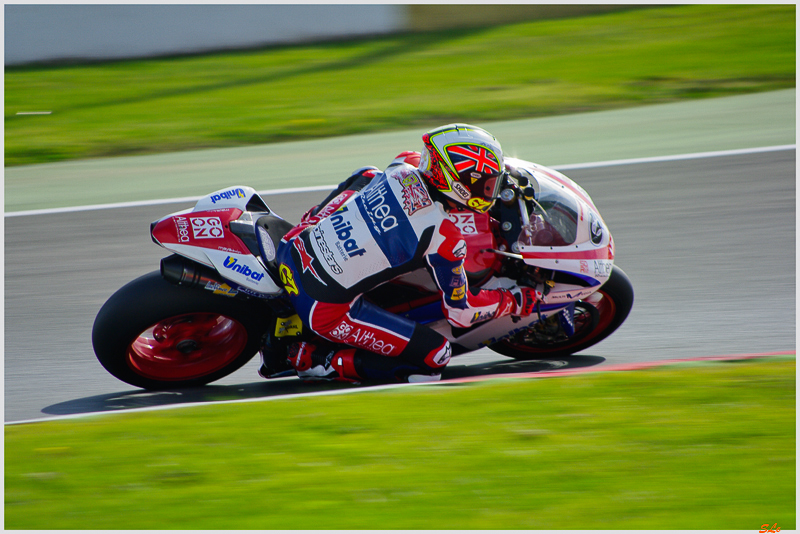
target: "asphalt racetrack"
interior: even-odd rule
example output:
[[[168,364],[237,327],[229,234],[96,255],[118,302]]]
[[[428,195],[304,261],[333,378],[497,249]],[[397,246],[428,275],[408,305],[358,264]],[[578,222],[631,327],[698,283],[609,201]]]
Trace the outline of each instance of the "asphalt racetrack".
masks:
[[[485,349],[453,359],[442,378],[584,368],[702,356],[795,351],[795,149],[768,152],[564,170],[590,193],[616,240],[616,263],[631,277],[636,293],[634,308],[625,324],[610,338],[580,354],[563,361],[517,362]],[[258,356],[236,373],[207,387],[173,392],[147,392],[131,387],[108,374],[95,359],[91,344],[91,328],[97,311],[109,296],[128,281],[157,268],[160,258],[168,254],[149,240],[149,223],[163,215],[192,206],[191,201],[174,204],[5,218],[5,419],[6,423],[67,415],[217,400],[258,398],[353,386],[343,384],[305,385],[295,379],[263,380],[257,374]],[[284,218],[295,222],[306,208],[325,196],[325,192],[264,196],[268,204]]]

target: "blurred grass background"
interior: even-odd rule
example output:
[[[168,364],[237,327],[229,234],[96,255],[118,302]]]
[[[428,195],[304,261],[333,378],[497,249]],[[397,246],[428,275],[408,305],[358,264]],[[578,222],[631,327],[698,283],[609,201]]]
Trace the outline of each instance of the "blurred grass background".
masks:
[[[501,380],[463,385],[406,388],[345,395],[212,406],[5,427],[5,527],[9,529],[531,529],[758,530],[764,523],[795,530],[795,361],[793,356],[754,360],[688,364],[641,371],[605,373],[537,380]]]
[[[580,112],[795,87],[795,5],[691,5],[640,9],[564,19],[540,20],[477,28],[465,21],[462,28],[404,34],[368,40],[347,41],[198,56],[74,65],[5,68],[5,166],[75,159],[246,145],[416,127],[431,127],[457,120],[474,123]],[[424,31],[424,20],[436,21],[445,16],[430,8],[415,16]],[[51,115],[16,115],[28,111],[51,111]]]

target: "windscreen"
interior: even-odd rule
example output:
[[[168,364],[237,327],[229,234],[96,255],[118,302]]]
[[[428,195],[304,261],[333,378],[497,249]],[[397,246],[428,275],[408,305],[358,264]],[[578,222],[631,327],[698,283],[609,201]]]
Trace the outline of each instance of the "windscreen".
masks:
[[[529,228],[523,229],[524,238],[520,236],[522,241],[529,245],[538,246],[566,246],[574,243],[577,237],[578,221],[578,209],[577,202],[569,195],[563,192],[562,188],[542,179],[539,183],[541,189],[538,196],[539,206],[535,207],[531,216],[531,224]]]

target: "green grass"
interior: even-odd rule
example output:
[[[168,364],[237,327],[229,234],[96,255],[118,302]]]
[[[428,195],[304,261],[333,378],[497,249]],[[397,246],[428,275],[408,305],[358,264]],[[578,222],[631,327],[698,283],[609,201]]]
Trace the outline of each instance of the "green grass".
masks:
[[[693,5],[667,7],[570,19],[531,22],[481,29],[402,35],[376,39],[203,56],[73,66],[10,68],[5,69],[5,166],[73,159],[243,145],[414,127],[431,127],[453,121],[481,122],[532,117],[795,87],[795,5]],[[21,111],[53,111],[50,115],[15,115]]]
[[[9,529],[595,529],[759,530],[764,523],[795,530],[795,360],[784,357],[740,362],[723,362],[539,380],[504,380],[457,386],[439,386],[99,417],[90,419],[11,426],[5,428],[5,527]]]

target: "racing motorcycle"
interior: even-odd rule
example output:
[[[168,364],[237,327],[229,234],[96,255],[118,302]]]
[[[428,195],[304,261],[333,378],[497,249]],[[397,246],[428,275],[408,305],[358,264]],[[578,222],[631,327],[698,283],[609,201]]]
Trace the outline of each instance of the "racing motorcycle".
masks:
[[[276,258],[277,245],[293,225],[276,214],[253,188],[234,185],[201,198],[193,208],[174,213],[151,223],[151,239],[173,254],[162,259],[159,269],[132,281],[113,294],[98,312],[91,335],[96,356],[105,369],[120,380],[144,389],[172,389],[205,385],[234,372],[260,352],[263,360],[262,375],[272,378],[294,374],[285,359],[290,342],[315,339],[295,313],[284,291]],[[479,322],[469,328],[455,328],[445,319],[439,294],[429,271],[422,269],[398,277],[366,293],[367,298],[385,309],[431,327],[451,341],[454,357],[484,347],[518,360],[563,358],[601,342],[622,324],[632,308],[634,297],[631,280],[614,262],[614,240],[594,204],[584,189],[558,171],[523,160],[507,158],[508,172],[498,200],[489,212],[454,211],[449,214],[467,242],[465,269],[470,287],[493,289],[523,285],[539,289],[543,296],[532,315],[523,318],[510,316]]]

